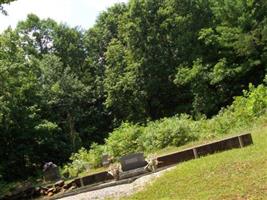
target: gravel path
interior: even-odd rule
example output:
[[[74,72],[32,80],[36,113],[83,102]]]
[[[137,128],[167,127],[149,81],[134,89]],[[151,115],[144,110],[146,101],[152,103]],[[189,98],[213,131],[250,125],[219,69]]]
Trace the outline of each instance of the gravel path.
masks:
[[[129,184],[114,186],[94,191],[91,191],[68,197],[62,198],[59,200],[102,200],[106,198],[118,199],[123,196],[128,196],[143,189],[146,185],[151,183],[151,181],[160,176],[165,172],[170,170],[174,168],[175,167],[172,167],[167,169],[151,174],[141,177],[133,182]]]

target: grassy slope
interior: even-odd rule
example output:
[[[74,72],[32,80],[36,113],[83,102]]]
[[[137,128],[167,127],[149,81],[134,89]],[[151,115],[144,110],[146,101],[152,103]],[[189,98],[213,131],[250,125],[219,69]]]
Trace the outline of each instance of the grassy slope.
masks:
[[[265,122],[265,125],[252,131],[253,135],[254,145],[241,149],[237,149],[217,154],[212,155],[195,160],[183,163],[179,165],[173,170],[158,179],[142,191],[126,199],[154,200],[185,199],[191,200],[220,199],[228,200],[233,199],[253,199],[258,200],[263,199],[267,199],[267,126]]]

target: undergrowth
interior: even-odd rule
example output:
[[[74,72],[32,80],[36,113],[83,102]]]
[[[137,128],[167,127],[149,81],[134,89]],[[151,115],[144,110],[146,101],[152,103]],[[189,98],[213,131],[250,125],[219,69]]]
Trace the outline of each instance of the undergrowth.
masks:
[[[256,87],[250,84],[249,91],[244,91],[242,96],[235,97],[232,105],[221,110],[217,115],[210,119],[206,119],[204,116],[197,120],[195,120],[189,115],[183,114],[168,118],[164,118],[157,121],[147,123],[147,125],[139,125],[126,122],[112,132],[106,140],[104,145],[93,144],[89,151],[83,148],[79,150],[79,152],[72,155],[70,159],[72,162],[63,167],[62,173],[72,177],[76,176],[80,173],[91,168],[96,168],[101,166],[101,158],[103,154],[109,154],[115,162],[120,156],[130,153],[139,152],[143,152],[146,154],[171,146],[181,146],[193,141],[218,137],[222,135],[239,132],[248,128],[265,116],[267,108],[267,87],[263,85]]]

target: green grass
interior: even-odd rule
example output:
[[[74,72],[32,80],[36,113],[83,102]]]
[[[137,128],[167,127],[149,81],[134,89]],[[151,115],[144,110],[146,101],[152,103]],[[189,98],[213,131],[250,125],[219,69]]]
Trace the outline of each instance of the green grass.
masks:
[[[212,155],[180,164],[173,170],[168,172],[148,186],[142,191],[132,196],[124,199],[156,200],[165,200],[176,199],[181,200],[185,199],[192,200],[210,200],[214,199],[219,200],[243,200],[247,199],[254,200],[263,200],[267,199],[267,127],[266,122],[263,125],[252,131],[254,145],[241,149],[237,149]]]

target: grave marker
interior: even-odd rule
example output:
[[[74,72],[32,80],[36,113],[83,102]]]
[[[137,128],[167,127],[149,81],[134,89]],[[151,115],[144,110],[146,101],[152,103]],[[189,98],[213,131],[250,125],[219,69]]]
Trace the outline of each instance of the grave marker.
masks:
[[[140,168],[146,166],[147,164],[147,163],[144,158],[144,154],[142,153],[134,153],[132,154],[131,154],[124,156],[120,158],[121,167],[122,171],[128,171],[134,169]]]
[[[45,164],[43,168],[44,176],[44,180],[47,181],[56,181],[60,180],[60,175],[58,167],[54,163],[50,162],[49,162]]]
[[[108,167],[110,163],[110,159],[109,155],[103,155],[102,158],[102,166],[104,167]]]

